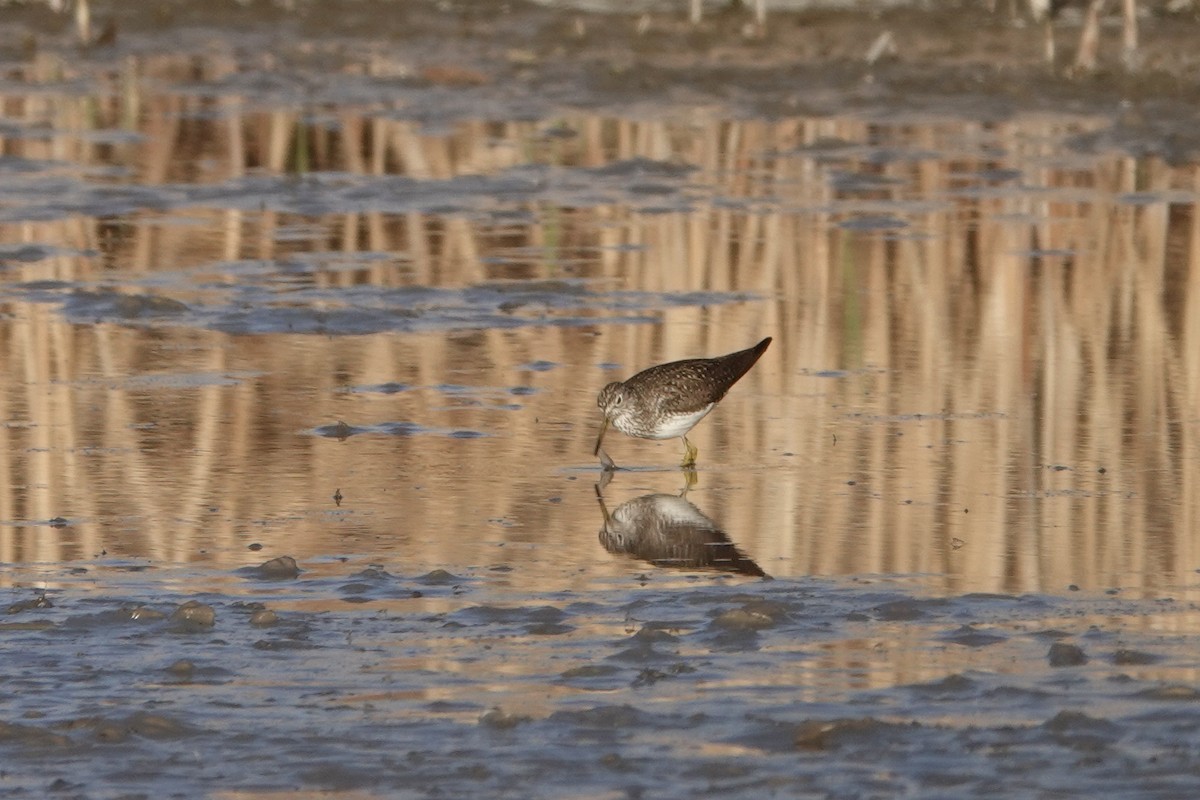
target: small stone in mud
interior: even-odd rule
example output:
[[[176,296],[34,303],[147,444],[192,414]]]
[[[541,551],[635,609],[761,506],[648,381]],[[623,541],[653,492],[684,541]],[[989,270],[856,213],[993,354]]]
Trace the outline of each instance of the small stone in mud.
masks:
[[[279,618],[275,611],[267,609],[261,609],[254,612],[250,618],[250,624],[257,627],[267,627],[275,625],[279,622]]]
[[[188,725],[172,717],[146,712],[138,712],[126,719],[124,723],[129,731],[141,737],[152,739],[172,739],[187,736],[193,733],[193,729]]]
[[[248,549],[255,552],[263,550],[263,544],[255,542],[248,545]]]
[[[910,725],[884,722],[871,717],[826,720],[804,720],[797,726],[793,741],[795,747],[801,750],[832,750],[844,745],[863,741],[893,731],[907,732],[920,727],[915,721]]]
[[[1055,628],[1035,631],[1033,635],[1043,639],[1056,640],[1066,639],[1072,635],[1067,631]]]
[[[418,578],[418,582],[427,585],[444,585],[457,583],[463,580],[463,579],[443,569],[436,569]]]
[[[390,580],[394,578],[382,565],[372,565],[350,576],[362,580]]]
[[[1079,666],[1087,663],[1088,659],[1083,650],[1075,645],[1059,642],[1055,642],[1049,649],[1048,656],[1050,667],[1057,667]]]
[[[498,708],[494,708],[480,716],[479,723],[486,727],[502,730],[512,729],[523,723],[528,722],[532,719],[527,716],[506,712]]]
[[[978,630],[973,625],[967,624],[945,637],[946,641],[968,647],[987,647],[1005,641],[1007,637],[1000,635]]]
[[[668,673],[652,668],[646,668],[641,670],[635,678],[630,684],[633,688],[639,688],[653,685],[661,680],[672,677]]]
[[[52,747],[64,747],[70,745],[71,741],[69,737],[35,726],[6,722],[0,719],[0,742],[19,742],[27,746],[35,746],[39,748]],[[29,714],[25,714],[25,718],[29,718]]]
[[[607,677],[615,674],[620,671],[616,666],[607,665],[587,665],[566,670],[558,676],[564,680],[570,680],[585,679],[599,677]]]
[[[188,677],[194,672],[195,666],[192,661],[185,659],[179,659],[166,668],[167,672],[180,677]]]
[[[243,610],[253,613],[255,611],[264,609],[267,607],[264,603],[256,601],[236,601],[230,604],[232,608]]]
[[[1061,711],[1042,725],[1045,729],[1061,733],[1070,733],[1099,734],[1110,733],[1117,730],[1117,725],[1105,719],[1093,717],[1081,712],[1069,711]]]
[[[138,712],[122,720],[102,719],[95,721],[93,731],[95,736],[102,741],[112,743],[125,741],[131,734],[150,739],[174,739],[189,735],[193,732],[190,727],[170,717],[146,712]]]
[[[752,631],[770,628],[776,625],[782,615],[773,613],[771,609],[757,608],[752,604],[748,604],[744,607],[725,611],[714,618],[711,624],[714,627],[729,630],[739,630]]]
[[[288,579],[298,577],[300,570],[295,559],[290,556],[281,556],[262,563],[255,569],[260,577],[271,579]]]
[[[1200,698],[1200,691],[1190,686],[1184,685],[1169,685],[1154,688],[1138,693],[1138,697],[1155,700],[1197,702]]]
[[[1115,651],[1112,657],[1112,662],[1117,665],[1146,665],[1155,663],[1160,660],[1160,657],[1150,653],[1122,648]]]
[[[166,615],[161,611],[143,606],[136,606],[127,611],[130,621],[150,621],[163,619]]]
[[[124,741],[129,736],[129,731],[125,726],[114,722],[104,721],[97,725],[94,732],[97,739],[106,743],[116,743]]]
[[[884,621],[910,621],[922,618],[925,614],[918,600],[902,599],[883,603],[872,609],[879,620]]]
[[[193,600],[186,602],[177,608],[170,616],[170,620],[178,629],[187,630],[199,630],[212,628],[215,623],[215,612],[212,607],[198,601]]]
[[[679,641],[677,637],[653,623],[648,623],[637,630],[630,638],[633,641],[646,645],[658,643],[674,643]]]

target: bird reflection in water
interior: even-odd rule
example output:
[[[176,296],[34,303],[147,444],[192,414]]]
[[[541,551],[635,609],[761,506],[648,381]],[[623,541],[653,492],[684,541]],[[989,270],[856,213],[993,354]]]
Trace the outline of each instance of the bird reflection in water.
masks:
[[[604,516],[604,524],[598,536],[602,545],[611,554],[625,554],[647,561],[656,566],[683,569],[724,571],[765,578],[769,577],[753,560],[739,551],[720,527],[683,496],[668,494],[647,494],[621,504],[609,513],[602,494],[602,485],[595,486],[597,498]]]

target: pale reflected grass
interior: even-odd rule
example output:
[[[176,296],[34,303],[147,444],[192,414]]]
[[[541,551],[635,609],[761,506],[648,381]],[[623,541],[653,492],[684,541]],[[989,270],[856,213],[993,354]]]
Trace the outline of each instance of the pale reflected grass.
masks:
[[[66,324],[52,304],[10,302],[0,333],[8,381],[1,392],[0,519],[11,522],[70,517],[66,532],[6,527],[0,546],[5,562],[86,558],[105,549],[171,561],[250,560],[244,545],[262,539],[299,556],[376,547],[422,566],[494,564],[527,545],[524,569],[549,582],[571,558],[586,568],[578,583],[630,567],[599,549],[588,454],[599,421],[593,394],[606,382],[663,360],[729,352],[772,334],[772,350],[694,434],[705,470],[693,499],[771,574],[923,574],[942,591],[1063,592],[1070,585],[1195,596],[1198,376],[1196,168],[1113,152],[1073,153],[1063,142],[1101,127],[1101,120],[1038,114],[998,123],[842,118],[731,120],[709,107],[634,120],[568,110],[549,124],[466,120],[435,130],[403,117],[401,105],[329,110],[162,90],[162,81],[190,76],[192,58],[127,59],[100,96],[16,92],[4,98],[7,118],[54,134],[0,139],[2,153],[56,161],[81,180],[153,186],[219,184],[255,176],[335,172],[439,181],[542,164],[550,176],[637,158],[698,167],[685,181],[686,208],[647,214],[620,200],[569,208],[543,196],[503,222],[482,213],[344,211],[313,219],[277,210],[205,207],[0,223],[0,247],[54,243],[55,255],[9,265],[4,281],[111,281],[117,288],[170,271],[179,277],[148,289],[191,303],[208,296],[197,276],[232,286],[243,278],[233,264],[324,254],[386,253],[342,270],[314,268],[307,278],[320,287],[468,287],[493,279],[578,279],[623,291],[745,293],[746,302],[655,310],[657,324],[533,327],[357,337],[287,336],[232,337],[208,331]],[[356,425],[403,421],[486,434],[478,439],[364,436],[340,443],[311,433],[340,419]],[[131,377],[172,371],[257,376],[192,388],[147,389]],[[615,442],[618,463],[665,465],[677,459],[675,443]],[[675,488],[675,474],[619,475],[616,497]],[[29,82],[60,80],[68,65],[43,55],[27,67]],[[204,80],[233,76],[234,62],[217,57],[203,63]],[[531,387],[502,411],[484,392]],[[394,395],[345,390],[396,382],[414,387]],[[139,135],[105,143],[89,134],[119,130]],[[125,172],[95,180],[88,171],[115,165]],[[345,510],[330,505],[335,488],[349,497]],[[546,372],[520,368],[541,361],[556,365]],[[464,400],[446,385],[475,388]]]

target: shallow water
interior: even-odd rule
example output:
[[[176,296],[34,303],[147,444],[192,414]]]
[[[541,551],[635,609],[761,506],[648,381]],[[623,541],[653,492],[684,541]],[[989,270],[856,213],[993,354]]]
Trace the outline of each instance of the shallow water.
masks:
[[[554,797],[747,795],[799,797],[1188,796],[1200,756],[1196,386],[1200,380],[1200,333],[1194,329],[1197,167],[1111,147],[1102,117],[1029,113],[993,123],[945,116],[849,114],[750,120],[719,106],[556,106],[518,90],[403,81],[356,73],[255,73],[220,57],[139,55],[98,71],[42,54],[10,69],[0,121],[0,470],[0,651],[0,794],[263,794],[294,789],[366,796]],[[604,446],[623,468],[605,483],[590,451],[599,426],[596,390],[655,362],[738,350],[769,334],[773,346],[692,435],[701,455],[694,480],[677,469],[683,446],[608,435]]]

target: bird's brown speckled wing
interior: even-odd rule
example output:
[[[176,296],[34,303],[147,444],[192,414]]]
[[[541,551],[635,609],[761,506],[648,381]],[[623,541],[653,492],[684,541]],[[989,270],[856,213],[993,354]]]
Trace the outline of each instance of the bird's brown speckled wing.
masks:
[[[651,367],[630,379],[627,383],[670,384],[671,391],[658,393],[659,408],[668,414],[689,413],[720,401],[728,391],[758,360],[772,340],[768,337],[752,348],[711,359],[690,359]]]

